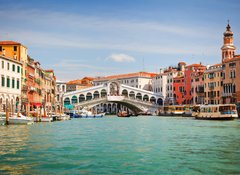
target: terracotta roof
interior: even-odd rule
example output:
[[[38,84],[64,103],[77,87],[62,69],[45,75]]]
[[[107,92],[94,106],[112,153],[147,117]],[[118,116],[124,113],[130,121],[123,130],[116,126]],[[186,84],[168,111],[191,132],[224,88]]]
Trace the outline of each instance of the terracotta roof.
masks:
[[[54,70],[52,69],[48,69],[50,70],[43,70],[46,72],[54,72]]]
[[[222,61],[225,63],[229,62],[236,61],[240,60],[240,55],[235,55],[233,58]]]
[[[204,65],[200,64],[193,64],[186,66],[187,67],[206,67]]]
[[[183,64],[186,65],[186,63],[184,62],[179,62],[179,64]]]
[[[152,78],[157,75],[156,73],[142,72],[138,72],[136,73],[122,74],[109,76],[103,77],[99,77],[94,79],[94,81],[108,80],[115,79],[125,78],[138,77],[148,77]]]
[[[90,77],[83,77],[85,78],[70,81],[65,84],[69,84],[67,85],[73,84],[84,85],[89,86],[87,85],[92,86],[92,84],[90,83],[86,83],[86,80],[92,81],[94,78]]]
[[[0,44],[5,45],[20,45],[22,44],[14,41],[0,41]]]

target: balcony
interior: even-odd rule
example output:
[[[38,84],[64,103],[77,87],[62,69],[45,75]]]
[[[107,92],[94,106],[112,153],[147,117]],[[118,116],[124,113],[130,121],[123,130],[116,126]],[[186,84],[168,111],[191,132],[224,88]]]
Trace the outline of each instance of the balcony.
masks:
[[[222,95],[222,97],[232,97],[233,95],[233,93],[229,93],[223,92]]]
[[[22,91],[28,91],[28,86],[24,85],[22,85]]]
[[[209,86],[209,90],[214,90],[214,86],[210,85],[212,86]]]
[[[212,93],[211,95],[210,93],[209,98],[215,98],[215,97]]]
[[[22,97],[21,100],[22,103],[28,103],[28,98]]]

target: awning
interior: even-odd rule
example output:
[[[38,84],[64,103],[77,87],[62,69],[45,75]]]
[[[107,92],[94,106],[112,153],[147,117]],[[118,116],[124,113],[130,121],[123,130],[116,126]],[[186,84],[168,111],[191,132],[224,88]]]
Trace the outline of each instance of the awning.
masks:
[[[69,109],[73,109],[75,107],[73,105],[69,104],[68,105],[64,105],[65,108]]]
[[[42,103],[38,103],[34,102],[36,103],[32,102],[29,104],[37,107],[43,106],[42,105]]]

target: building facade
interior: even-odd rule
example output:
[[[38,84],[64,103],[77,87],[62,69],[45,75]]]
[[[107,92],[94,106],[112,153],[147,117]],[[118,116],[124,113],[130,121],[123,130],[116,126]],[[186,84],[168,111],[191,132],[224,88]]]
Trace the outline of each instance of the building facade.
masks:
[[[158,74],[153,73],[143,72],[138,72],[136,73],[124,74],[108,76],[104,77],[99,77],[94,79],[93,81],[93,85],[96,86],[107,83],[107,82],[111,80],[115,80],[123,84],[133,87],[149,91],[151,91],[153,90],[152,85],[152,78],[156,76]]]
[[[15,112],[19,109],[21,100],[21,76],[22,64],[19,60],[14,60],[5,56],[0,56],[0,76],[1,80],[0,87],[0,112],[4,112],[6,111],[6,107],[9,106],[11,111],[11,112]]]
[[[204,98],[205,104],[222,104],[222,93],[221,93],[223,89],[222,88],[222,64],[216,64],[209,67],[208,68],[204,73],[204,92],[205,100]]]
[[[224,41],[223,45],[221,49],[222,51],[222,59],[223,79],[223,90],[222,94],[223,98],[223,103],[228,103],[226,104],[232,103],[236,103],[240,102],[240,78],[238,77],[240,74],[240,55],[236,55],[236,47],[235,47],[233,42],[234,40],[230,25],[228,24],[226,28],[226,30],[223,35],[223,41]]]

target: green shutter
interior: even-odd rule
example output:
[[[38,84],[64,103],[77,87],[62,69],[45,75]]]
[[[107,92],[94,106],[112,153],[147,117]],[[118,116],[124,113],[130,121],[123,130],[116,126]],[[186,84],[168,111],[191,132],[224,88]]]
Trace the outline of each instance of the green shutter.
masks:
[[[5,77],[2,76],[2,87],[6,86],[5,85]]]
[[[16,80],[12,79],[12,88],[15,88],[15,81]]]
[[[19,89],[19,84],[20,84],[18,79],[17,82],[17,89]]]

